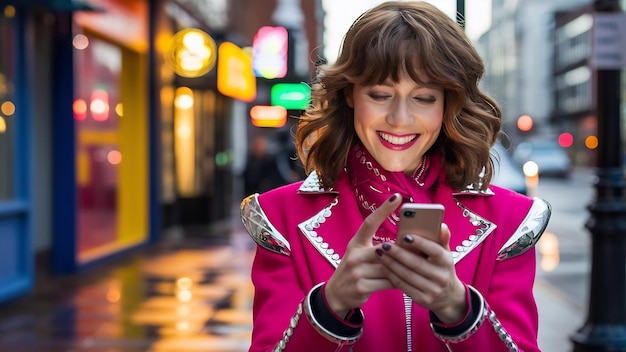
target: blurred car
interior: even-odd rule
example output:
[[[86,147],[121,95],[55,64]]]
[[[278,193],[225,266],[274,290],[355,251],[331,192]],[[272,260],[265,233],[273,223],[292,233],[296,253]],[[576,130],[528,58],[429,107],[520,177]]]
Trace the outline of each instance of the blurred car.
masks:
[[[522,194],[527,194],[527,188],[526,179],[522,171],[522,167],[513,161],[509,153],[499,141],[491,148],[491,154],[494,166],[494,175],[491,183],[501,187],[507,188]]]
[[[536,163],[538,167],[539,176],[548,176],[565,178],[570,176],[572,168],[572,163],[570,158],[564,148],[559,145],[556,141],[526,141],[519,144],[515,149],[512,156],[514,161],[521,165],[528,161],[532,161]]]

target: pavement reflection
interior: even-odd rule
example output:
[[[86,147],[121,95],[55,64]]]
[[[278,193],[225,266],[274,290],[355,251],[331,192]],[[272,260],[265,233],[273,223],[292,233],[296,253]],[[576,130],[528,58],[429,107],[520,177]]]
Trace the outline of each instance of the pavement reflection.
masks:
[[[540,261],[541,269],[546,272],[550,272],[556,269],[560,263],[559,246],[559,241],[557,236],[553,232],[546,231],[541,237],[538,243],[538,247],[540,255]]]
[[[92,270],[74,277],[50,278],[38,286],[32,295],[0,307],[0,351],[46,352],[69,351],[145,352],[208,351],[233,352],[248,351],[252,321],[251,307],[253,288],[249,279],[254,247],[245,233],[238,229],[227,238],[192,237],[140,253],[123,262]]]

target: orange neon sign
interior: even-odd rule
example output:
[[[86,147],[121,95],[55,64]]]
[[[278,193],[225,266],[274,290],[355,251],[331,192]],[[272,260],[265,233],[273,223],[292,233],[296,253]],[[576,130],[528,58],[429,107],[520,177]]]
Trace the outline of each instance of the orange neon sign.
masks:
[[[268,106],[258,105],[253,107],[250,111],[251,120],[254,126],[261,127],[281,127],[285,125],[287,120],[287,111],[284,107],[280,106]]]

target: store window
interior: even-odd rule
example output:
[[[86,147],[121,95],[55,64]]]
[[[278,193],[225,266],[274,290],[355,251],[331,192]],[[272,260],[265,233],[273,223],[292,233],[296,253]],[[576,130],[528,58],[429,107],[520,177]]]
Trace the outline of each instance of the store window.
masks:
[[[0,58],[0,171],[0,201],[11,199],[15,197],[14,191],[14,178],[15,152],[14,147],[16,143],[15,138],[15,129],[14,124],[16,109],[14,98],[14,53],[15,53],[11,23],[14,12],[8,7],[2,8],[3,12],[0,15]]]
[[[106,11],[76,13],[73,42],[75,57],[75,95],[73,105],[76,145],[76,185],[78,193],[77,218],[77,258],[79,263],[83,264],[140,244],[148,240],[148,128],[146,59],[147,35],[147,7],[144,1],[107,0],[100,3]]]
[[[123,155],[120,150],[118,129],[122,114],[119,95],[120,79],[122,61],[120,48],[95,37],[78,34],[74,40],[77,47],[76,58],[77,68],[76,95],[73,105],[74,120],[76,125],[77,151],[76,160],[78,196],[78,247],[79,255],[97,252],[116,243],[118,223],[118,174]]]

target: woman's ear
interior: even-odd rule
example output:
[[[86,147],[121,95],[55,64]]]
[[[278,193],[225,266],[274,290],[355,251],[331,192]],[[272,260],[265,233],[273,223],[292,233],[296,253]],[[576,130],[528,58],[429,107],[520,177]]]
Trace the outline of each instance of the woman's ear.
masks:
[[[349,107],[353,109],[354,107],[353,93],[353,89],[347,89],[345,92],[345,96],[346,102]]]

